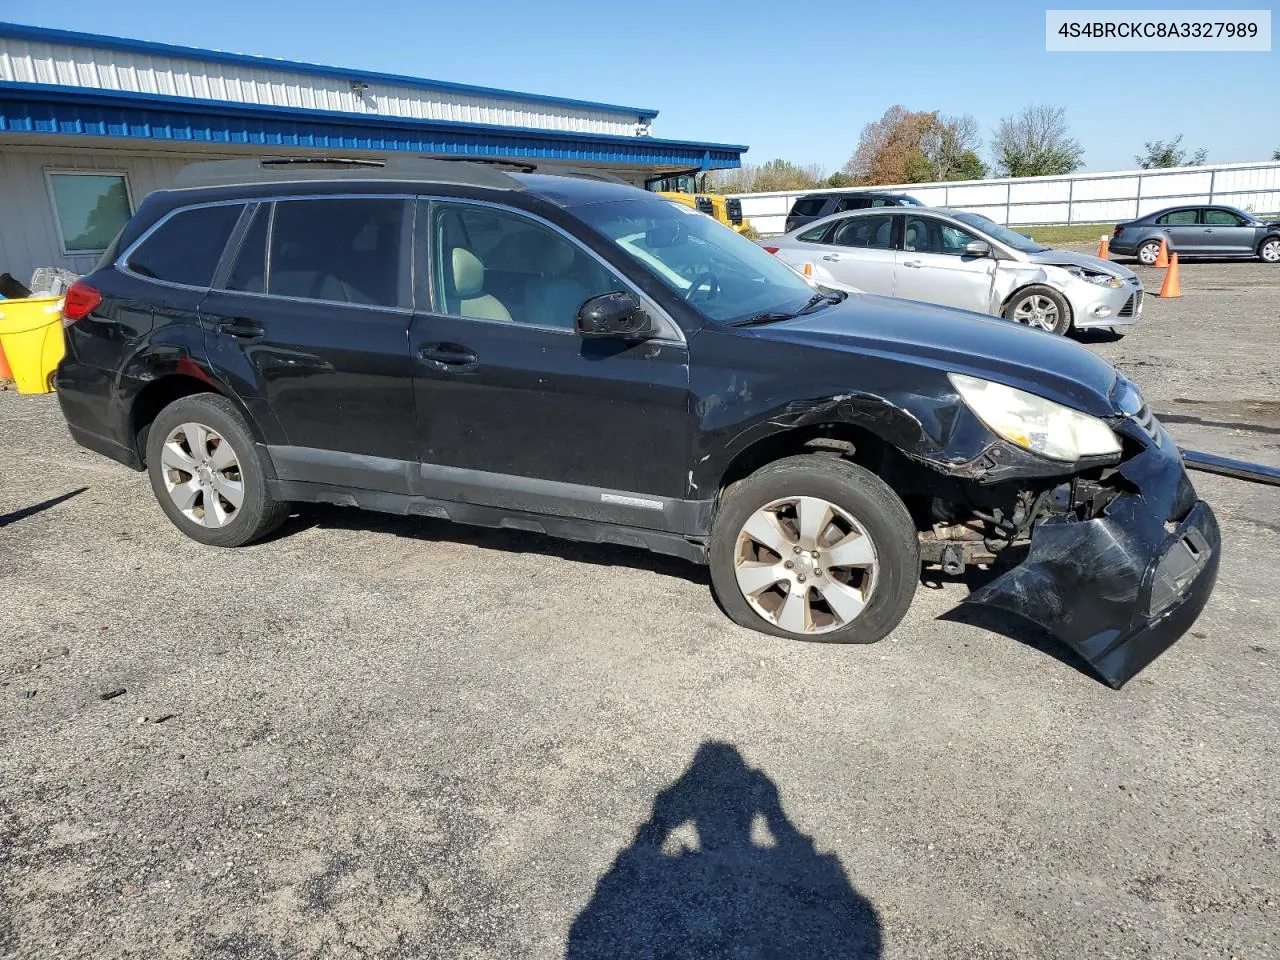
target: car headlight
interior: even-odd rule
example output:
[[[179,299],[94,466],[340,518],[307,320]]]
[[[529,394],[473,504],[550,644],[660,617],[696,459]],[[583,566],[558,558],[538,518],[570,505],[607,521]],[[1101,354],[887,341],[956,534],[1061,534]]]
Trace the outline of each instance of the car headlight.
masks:
[[[948,377],[966,404],[990,430],[1006,440],[1049,459],[1072,462],[1084,457],[1109,455],[1121,452],[1119,439],[1109,426],[1099,419],[1033,394],[998,383],[952,372]]]
[[[1078,279],[1101,286],[1106,286],[1112,288],[1117,288],[1123,285],[1123,279],[1110,274],[1090,271],[1078,266],[1070,266],[1065,268],[1067,272]]]

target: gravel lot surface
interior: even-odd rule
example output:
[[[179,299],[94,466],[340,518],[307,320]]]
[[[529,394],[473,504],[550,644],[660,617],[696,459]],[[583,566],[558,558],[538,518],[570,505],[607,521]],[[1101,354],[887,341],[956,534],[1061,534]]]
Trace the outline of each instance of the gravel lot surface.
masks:
[[[1218,589],[1194,630],[1118,694],[1084,675],[1033,638],[1013,639],[947,616],[968,591],[961,581],[925,586],[893,637],[869,648],[790,643],[734,627],[715,607],[702,569],[640,553],[335,509],[308,510],[271,541],[234,552],[203,548],[179,535],[155,506],[145,477],[74,446],[53,400],[0,393],[0,957],[584,957],[1219,958],[1280,957],[1280,598],[1276,577],[1280,489],[1198,474],[1197,487],[1218,511],[1226,540]],[[1120,341],[1094,335],[1085,342],[1136,378],[1181,444],[1280,465],[1280,268],[1246,264],[1185,264],[1181,301],[1149,300],[1145,320]]]

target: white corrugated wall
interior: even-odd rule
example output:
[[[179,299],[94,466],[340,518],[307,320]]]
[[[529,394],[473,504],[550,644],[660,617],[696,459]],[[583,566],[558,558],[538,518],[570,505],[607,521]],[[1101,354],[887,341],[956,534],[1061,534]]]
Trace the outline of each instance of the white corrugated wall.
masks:
[[[0,81],[47,84],[319,110],[629,136],[636,134],[636,114],[501,96],[477,96],[451,90],[373,82],[359,95],[349,79],[291,71],[265,64],[260,68],[248,66],[109,49],[0,38]]]

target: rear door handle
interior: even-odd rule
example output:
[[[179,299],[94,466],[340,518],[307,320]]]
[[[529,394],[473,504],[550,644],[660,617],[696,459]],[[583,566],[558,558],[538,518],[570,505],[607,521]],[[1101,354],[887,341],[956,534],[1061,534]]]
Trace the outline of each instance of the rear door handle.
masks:
[[[265,335],[265,330],[261,324],[246,319],[238,318],[218,323],[218,330],[238,340],[259,340]]]
[[[908,260],[903,262],[903,266],[911,268],[919,268],[923,266],[922,261],[916,260]]]
[[[478,356],[465,346],[453,343],[430,343],[422,346],[419,351],[419,356],[438,369],[447,370],[457,370],[478,364]]]
[[[828,254],[822,256],[822,259],[826,261],[838,262],[843,258],[838,254]]]

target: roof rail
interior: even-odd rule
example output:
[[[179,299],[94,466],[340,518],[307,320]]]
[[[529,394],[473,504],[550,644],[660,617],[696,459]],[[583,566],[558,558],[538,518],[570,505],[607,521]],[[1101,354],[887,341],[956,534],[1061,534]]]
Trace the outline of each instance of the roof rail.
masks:
[[[519,181],[498,169],[482,163],[413,157],[395,157],[386,159],[316,156],[298,157],[255,157],[217,161],[203,161],[186,165],[174,179],[172,187],[179,189],[268,182],[311,180],[365,180],[420,181],[512,190],[524,189]]]

